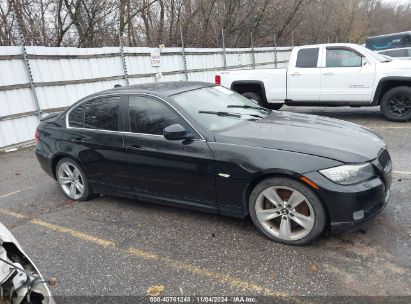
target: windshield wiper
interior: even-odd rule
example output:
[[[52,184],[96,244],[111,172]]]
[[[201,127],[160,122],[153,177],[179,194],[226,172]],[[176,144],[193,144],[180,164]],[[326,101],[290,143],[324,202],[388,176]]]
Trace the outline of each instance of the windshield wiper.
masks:
[[[254,109],[263,111],[267,113],[268,113],[271,111],[267,109],[262,107],[257,106],[241,105],[228,105],[227,108],[237,108],[250,109]]]
[[[227,112],[213,111],[200,111],[197,113],[206,114],[210,114],[225,117],[230,117],[241,118],[241,115],[239,114]]]
[[[255,114],[249,114],[245,113],[242,115],[247,115],[252,117],[261,118],[259,119],[265,118],[263,116]]]

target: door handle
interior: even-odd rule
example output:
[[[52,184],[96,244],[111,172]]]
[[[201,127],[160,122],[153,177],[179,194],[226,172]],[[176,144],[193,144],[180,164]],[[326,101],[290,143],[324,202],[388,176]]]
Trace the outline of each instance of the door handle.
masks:
[[[325,76],[331,76],[335,74],[331,72],[327,72],[322,74]]]
[[[295,73],[291,73],[291,76],[300,76],[302,75],[298,72],[293,72]]]
[[[141,151],[145,149],[141,146],[139,145],[130,145],[132,146],[128,146],[127,149],[127,150],[134,151]]]

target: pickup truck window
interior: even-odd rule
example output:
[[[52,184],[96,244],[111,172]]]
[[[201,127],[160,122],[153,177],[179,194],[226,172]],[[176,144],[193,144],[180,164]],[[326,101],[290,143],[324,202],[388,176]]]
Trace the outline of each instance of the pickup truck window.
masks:
[[[326,67],[361,67],[362,65],[362,57],[354,51],[345,49],[327,49],[326,54]]]
[[[296,67],[299,68],[313,68],[317,67],[318,58],[319,54],[319,48],[306,48],[298,50],[297,58]]]

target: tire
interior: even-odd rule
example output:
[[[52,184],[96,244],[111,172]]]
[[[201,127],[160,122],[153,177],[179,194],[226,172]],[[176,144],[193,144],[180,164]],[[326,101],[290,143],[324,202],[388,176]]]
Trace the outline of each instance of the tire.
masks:
[[[243,96],[251,100],[252,100],[256,101],[259,106],[267,108],[274,110],[278,110],[284,105],[282,104],[271,104],[264,102],[262,97],[256,93],[252,92],[245,92],[241,94],[243,95]]]
[[[252,92],[246,92],[242,93],[243,96],[253,101],[254,101],[260,106],[264,107],[262,97],[256,93]]]
[[[290,178],[282,177],[272,177],[264,180],[255,186],[249,198],[249,212],[252,220],[255,225],[266,237],[277,242],[290,245],[308,245],[318,238],[324,230],[327,220],[327,214],[321,202],[315,193],[307,186],[300,182]],[[292,195],[294,195],[294,199],[287,205]],[[306,227],[300,226],[297,222],[301,223]],[[271,200],[267,200],[267,195]]]
[[[403,86],[399,86],[401,87],[396,87],[386,92],[382,98],[380,106],[381,111],[386,118],[391,121],[400,122],[405,122],[411,120],[411,87]]]
[[[81,201],[85,201],[92,197],[93,194],[89,185],[88,179],[84,171],[78,163],[73,160],[69,158],[63,158],[56,164],[56,178],[60,188],[66,197],[72,200]]]
[[[282,108],[283,104],[280,104],[270,103],[268,107],[273,110],[280,110],[278,109]]]

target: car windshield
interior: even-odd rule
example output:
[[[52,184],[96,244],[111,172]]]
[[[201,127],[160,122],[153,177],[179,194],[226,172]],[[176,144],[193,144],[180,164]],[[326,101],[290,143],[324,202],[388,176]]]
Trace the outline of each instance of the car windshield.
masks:
[[[257,120],[265,117],[272,111],[259,106],[250,100],[237,93],[223,87],[217,86],[198,89],[185,92],[171,96],[171,98],[189,114],[193,118],[201,125],[209,131],[223,129],[234,125],[246,120]]]

